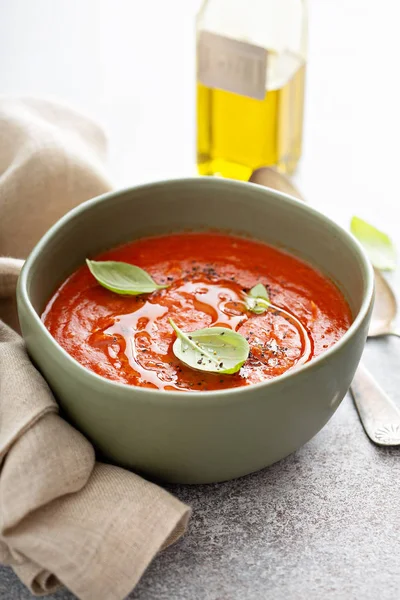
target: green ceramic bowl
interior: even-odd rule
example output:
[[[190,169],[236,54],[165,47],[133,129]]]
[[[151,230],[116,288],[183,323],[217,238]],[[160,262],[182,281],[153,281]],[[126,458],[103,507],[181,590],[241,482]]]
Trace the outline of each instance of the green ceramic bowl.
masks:
[[[21,327],[30,355],[49,383],[66,415],[96,446],[111,461],[162,480],[186,483],[216,482],[241,476],[270,465],[293,452],[313,437],[333,415],[348,389],[363,351],[373,303],[373,276],[372,269],[361,247],[346,231],[312,208],[286,195],[252,184],[214,178],[195,178],[160,182],[107,194],[87,202],[70,212],[51,228],[32,251],[23,268],[18,287],[18,304]],[[139,388],[109,381],[84,368],[64,351],[50,335],[40,320],[40,316],[50,296],[68,275],[84,262],[85,257],[140,237],[188,229],[200,230],[216,228],[251,237],[285,248],[312,263],[334,280],[343,292],[353,312],[354,322],[339,342],[324,354],[302,367],[265,383],[230,390],[186,393]]]

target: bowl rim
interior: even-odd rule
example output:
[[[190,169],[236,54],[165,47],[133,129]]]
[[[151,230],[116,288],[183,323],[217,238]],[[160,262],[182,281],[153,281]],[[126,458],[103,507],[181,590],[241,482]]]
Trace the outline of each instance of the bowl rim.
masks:
[[[79,204],[54,223],[36,244],[25,261],[18,280],[17,290],[18,304],[22,301],[30,316],[36,323],[41,333],[70,365],[72,369],[79,371],[82,376],[91,379],[96,383],[110,388],[110,394],[113,390],[130,395],[135,402],[140,398],[146,402],[157,403],[176,403],[187,406],[198,406],[196,400],[201,400],[201,403],[215,402],[214,398],[218,396],[218,400],[231,402],[242,399],[242,394],[264,389],[266,391],[321,366],[340,351],[354,335],[368,314],[374,299],[374,278],[372,265],[363,247],[353,235],[320,211],[294,197],[279,191],[252,183],[223,178],[184,177],[159,180],[131,186],[108,192]],[[87,211],[98,204],[130,192],[165,185],[169,186],[189,184],[210,186],[211,182],[215,185],[242,187],[244,191],[248,186],[295,206],[312,216],[326,222],[340,236],[345,238],[358,257],[366,287],[361,305],[351,325],[341,338],[323,353],[308,362],[269,380],[249,385],[219,390],[192,391],[187,394],[180,391],[154,389],[131,385],[106,378],[86,368],[68,353],[53,337],[45,326],[31,303],[27,289],[30,269],[36,260],[40,260],[40,254],[50,240],[58,234],[65,224],[79,214]]]

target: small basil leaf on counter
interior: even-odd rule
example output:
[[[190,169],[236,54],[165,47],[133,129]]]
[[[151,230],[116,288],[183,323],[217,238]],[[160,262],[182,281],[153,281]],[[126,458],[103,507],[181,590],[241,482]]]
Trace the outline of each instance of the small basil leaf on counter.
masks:
[[[233,374],[239,371],[241,367],[247,359],[250,351],[249,345],[246,339],[238,333],[223,327],[216,327],[206,328],[186,333],[179,329],[171,318],[170,323],[177,335],[173,348],[174,355],[187,366],[197,370],[222,374]]]
[[[246,296],[245,300],[247,309],[256,314],[263,314],[268,308],[270,304],[270,301],[267,289],[264,285],[260,283],[254,286],[249,292]]]
[[[358,217],[354,216],[351,220],[350,229],[352,233],[364,247],[374,267],[380,270],[394,270],[396,266],[396,254],[394,246],[388,235],[382,232],[367,222]]]
[[[86,259],[86,263],[90,271],[100,285],[113,292],[118,294],[129,295],[137,295],[147,293],[151,293],[157,290],[169,287],[164,285],[158,285],[147,272],[138,267],[125,262],[111,261],[94,261]]]

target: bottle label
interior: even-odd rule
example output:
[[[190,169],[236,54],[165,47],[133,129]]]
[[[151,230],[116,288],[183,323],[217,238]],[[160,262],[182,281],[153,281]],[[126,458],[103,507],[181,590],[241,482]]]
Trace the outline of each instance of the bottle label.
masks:
[[[260,100],[265,99],[266,88],[267,49],[206,31],[201,31],[198,38],[197,55],[197,77],[199,82],[208,87],[227,91]]]

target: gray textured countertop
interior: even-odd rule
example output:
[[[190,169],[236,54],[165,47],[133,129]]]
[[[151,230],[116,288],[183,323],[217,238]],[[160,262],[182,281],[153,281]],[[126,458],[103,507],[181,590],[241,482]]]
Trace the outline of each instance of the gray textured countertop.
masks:
[[[129,600],[259,600],[265,598],[276,600],[337,600],[398,600],[400,594],[400,448],[383,449],[371,444],[365,435],[351,399],[347,396],[327,426],[311,441],[290,457],[256,474],[223,484],[195,486],[169,486],[170,490],[193,507],[193,515],[187,536],[156,558]],[[382,385],[400,406],[400,339],[387,339],[368,342],[365,360]],[[9,569],[0,568],[0,600],[27,600],[33,598]],[[54,600],[74,600],[74,596],[65,590],[47,598]]]

